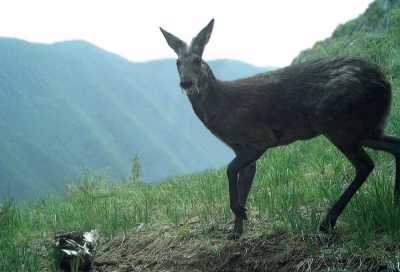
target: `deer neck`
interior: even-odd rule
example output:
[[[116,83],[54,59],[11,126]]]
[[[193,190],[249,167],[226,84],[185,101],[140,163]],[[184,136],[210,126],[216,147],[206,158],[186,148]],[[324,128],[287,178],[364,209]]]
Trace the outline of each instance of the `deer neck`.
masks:
[[[215,114],[218,108],[218,104],[220,100],[220,93],[218,87],[218,81],[214,75],[210,67],[206,64],[205,72],[203,76],[199,82],[199,91],[188,94],[188,97],[192,105],[194,111],[201,121],[207,125],[207,123]]]

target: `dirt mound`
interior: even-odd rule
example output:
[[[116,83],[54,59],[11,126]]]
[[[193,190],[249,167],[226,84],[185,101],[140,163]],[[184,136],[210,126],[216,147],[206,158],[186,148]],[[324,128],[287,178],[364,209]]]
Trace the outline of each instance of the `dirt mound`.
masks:
[[[253,240],[247,239],[235,242],[225,242],[224,248],[219,248],[217,241],[212,241],[207,245],[202,245],[195,241],[175,241],[169,240],[159,241],[160,236],[156,234],[148,235],[143,235],[140,240],[132,237],[123,239],[116,239],[109,243],[105,248],[102,255],[95,259],[95,265],[99,271],[211,271],[288,271],[306,258],[306,251],[302,248],[288,248],[285,241],[286,235],[282,233],[267,237],[262,237]],[[107,253],[112,248],[112,254]],[[158,247],[161,243],[163,247]]]
[[[337,235],[329,238],[320,235],[301,237],[282,232],[277,232],[269,234],[252,233],[251,231],[238,241],[227,240],[228,226],[210,225],[206,226],[196,223],[179,226],[143,228],[143,226],[129,234],[122,235],[102,244],[99,249],[94,263],[96,271],[100,272],[111,271],[115,272],[142,271],[219,271],[271,271],[275,272],[296,271],[394,271],[380,261],[369,257],[353,255],[341,247],[341,238]]]

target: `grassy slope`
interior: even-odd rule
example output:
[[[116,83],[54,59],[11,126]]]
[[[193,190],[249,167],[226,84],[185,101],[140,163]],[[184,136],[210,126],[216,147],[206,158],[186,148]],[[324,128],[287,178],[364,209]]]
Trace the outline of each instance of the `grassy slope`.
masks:
[[[146,271],[167,269],[171,271],[197,270],[220,271],[263,271],[268,267],[276,271],[348,271],[379,271],[395,271],[400,259],[398,254],[400,237],[400,213],[392,204],[394,170],[392,158],[387,154],[369,151],[376,162],[376,169],[362,188],[353,199],[338,222],[337,235],[333,237],[323,237],[317,231],[319,222],[329,205],[336,200],[346,184],[351,180],[353,172],[348,162],[322,137],[308,142],[299,142],[290,146],[271,150],[258,162],[258,171],[248,204],[250,215],[246,233],[240,242],[225,241],[225,237],[231,215],[227,201],[227,183],[224,169],[208,171],[198,175],[172,178],[159,185],[151,186],[131,182],[115,186],[106,183],[107,177],[92,174],[83,176],[80,185],[72,186],[65,197],[51,197],[46,200],[16,207],[13,203],[4,203],[0,215],[0,271],[43,271],[42,265],[50,262],[51,257],[44,258],[47,253],[44,240],[58,231],[99,229],[108,242],[102,243],[97,261],[100,271],[111,271],[118,268],[122,271],[129,271],[129,265],[134,265]],[[378,1],[373,4],[365,15],[338,28],[331,39],[318,43],[310,50],[303,52],[296,61],[323,56],[329,56],[342,54],[362,56],[380,64],[386,71],[396,90],[400,89],[399,73],[400,69],[399,26],[400,8],[382,12],[380,4],[387,1]],[[387,131],[400,136],[399,113],[399,94],[394,90],[394,103]],[[135,230],[140,223],[146,223],[145,231],[140,232]],[[263,249],[257,252],[256,247]]]

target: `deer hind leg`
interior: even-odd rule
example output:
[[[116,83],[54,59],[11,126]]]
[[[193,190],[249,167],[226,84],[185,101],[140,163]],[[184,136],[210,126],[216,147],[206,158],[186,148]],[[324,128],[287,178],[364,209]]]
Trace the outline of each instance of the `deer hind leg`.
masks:
[[[400,207],[400,139],[391,136],[384,135],[374,138],[368,138],[362,142],[363,145],[371,148],[385,151],[390,153],[394,155],[395,159],[396,171],[395,177],[394,200],[395,204]]]
[[[347,158],[352,164],[355,168],[356,174],[354,179],[336,202],[331,208],[326,216],[322,222],[320,226],[320,231],[328,232],[333,229],[335,225],[338,218],[352,197],[362,185],[374,167],[374,163],[373,162],[366,152],[362,149],[361,145],[339,145],[333,142],[338,148]]]

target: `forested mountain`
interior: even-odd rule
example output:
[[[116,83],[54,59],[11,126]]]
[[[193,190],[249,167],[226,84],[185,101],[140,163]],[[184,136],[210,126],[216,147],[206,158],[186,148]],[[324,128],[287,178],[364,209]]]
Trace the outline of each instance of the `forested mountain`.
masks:
[[[108,167],[112,177],[123,177],[129,174],[132,158],[136,153],[140,158],[143,179],[150,181],[167,176],[193,172],[225,164],[231,156],[230,151],[205,129],[195,116],[187,99],[179,88],[175,59],[158,60],[144,63],[135,63],[101,49],[85,41],[71,41],[52,44],[38,44],[10,38],[0,38],[0,197],[10,196],[19,198],[62,189],[66,179],[72,180],[85,169],[102,169]],[[227,79],[253,74],[265,70],[241,62],[229,60],[218,60],[210,62],[217,76]]]

